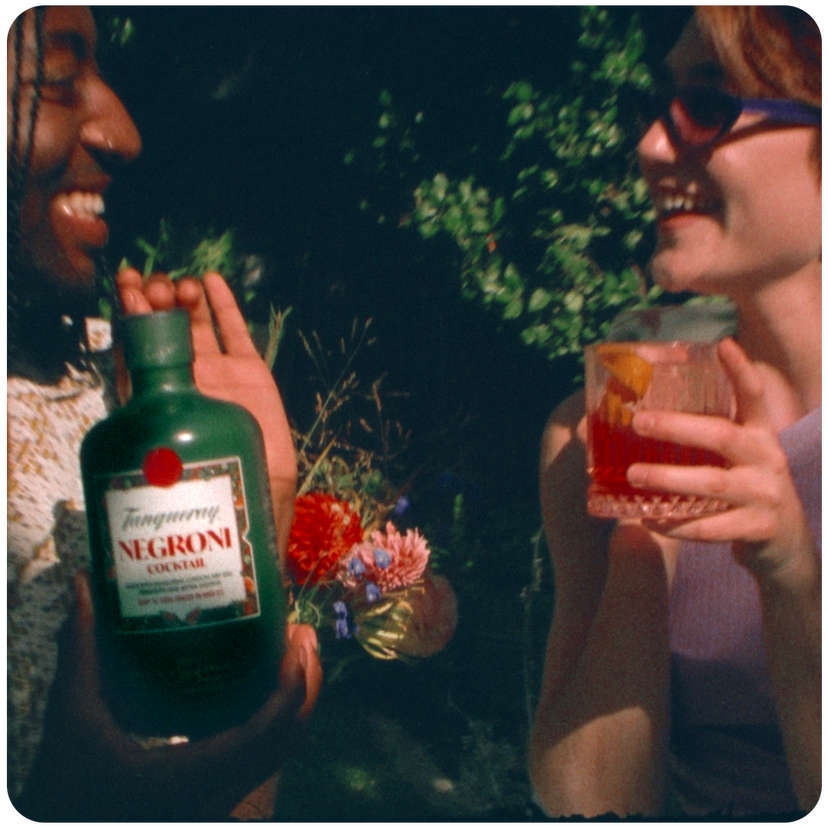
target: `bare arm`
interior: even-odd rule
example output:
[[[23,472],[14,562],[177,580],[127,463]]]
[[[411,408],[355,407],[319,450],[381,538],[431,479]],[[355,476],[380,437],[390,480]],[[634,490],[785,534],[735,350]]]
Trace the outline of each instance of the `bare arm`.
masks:
[[[662,802],[669,726],[669,650],[667,634],[667,599],[672,560],[646,530],[632,524],[616,528],[586,515],[586,460],[583,442],[583,395],[577,395],[563,404],[554,414],[545,434],[541,464],[541,496],[545,530],[553,562],[555,581],[555,613],[548,641],[541,695],[530,745],[529,770],[536,795],[550,816],[617,814],[657,814]]]

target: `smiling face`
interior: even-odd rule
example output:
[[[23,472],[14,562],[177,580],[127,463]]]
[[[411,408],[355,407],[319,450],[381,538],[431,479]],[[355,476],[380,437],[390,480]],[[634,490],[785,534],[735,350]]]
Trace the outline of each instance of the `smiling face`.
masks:
[[[142,147],[136,127],[118,98],[100,77],[95,59],[96,30],[90,10],[85,7],[48,7],[43,22],[42,79],[29,161],[20,202],[21,255],[23,266],[42,275],[55,286],[88,292],[95,282],[94,253],[104,245],[109,231],[103,217],[104,193],[111,181],[110,166],[114,160],[134,160]],[[14,136],[13,111],[17,56],[14,26],[8,41],[8,156],[10,167],[24,164],[23,154],[32,117],[38,61],[33,10],[23,14],[22,41],[20,52],[18,130]]]
[[[707,149],[686,148],[671,136],[662,119],[654,122],[639,143],[639,163],[651,191],[658,216],[658,242],[651,264],[654,280],[668,290],[726,294],[737,299],[769,282],[800,272],[821,262],[821,193],[819,172],[813,156],[816,127],[764,124],[764,115],[743,113],[722,140]],[[677,87],[712,85],[735,95],[741,94],[700,32],[694,17],[667,58],[667,67]]]

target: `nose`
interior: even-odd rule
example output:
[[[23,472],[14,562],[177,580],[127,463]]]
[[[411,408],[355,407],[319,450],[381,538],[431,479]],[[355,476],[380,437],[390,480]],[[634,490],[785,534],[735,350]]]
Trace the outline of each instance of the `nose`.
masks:
[[[679,154],[679,150],[672,137],[663,118],[657,118],[646,131],[639,141],[637,148],[639,163],[642,168],[650,164],[675,162]]]
[[[88,114],[81,128],[81,140],[86,147],[97,154],[103,153],[110,157],[117,157],[125,161],[132,161],[140,154],[142,146],[140,135],[137,128],[121,100],[102,78],[97,75],[91,83],[88,96]]]

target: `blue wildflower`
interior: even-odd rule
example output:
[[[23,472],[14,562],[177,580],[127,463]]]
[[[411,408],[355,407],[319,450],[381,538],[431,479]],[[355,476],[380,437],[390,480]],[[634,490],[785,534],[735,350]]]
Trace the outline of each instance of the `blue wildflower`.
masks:
[[[401,496],[397,501],[394,508],[394,512],[398,517],[402,516],[407,513],[410,507],[410,499],[405,496]]]
[[[391,563],[391,555],[386,550],[379,548],[374,548],[373,553],[376,565],[381,569],[387,569]]]
[[[335,634],[337,639],[344,638],[352,638],[349,628],[348,619],[348,613],[346,604],[342,601],[336,601],[333,605],[335,620]]]
[[[364,564],[360,558],[354,557],[349,561],[347,569],[348,575],[353,576],[360,577],[364,574],[366,569]]]
[[[368,582],[366,586],[366,596],[369,604],[379,600],[382,596],[380,588],[376,584],[372,582]]]

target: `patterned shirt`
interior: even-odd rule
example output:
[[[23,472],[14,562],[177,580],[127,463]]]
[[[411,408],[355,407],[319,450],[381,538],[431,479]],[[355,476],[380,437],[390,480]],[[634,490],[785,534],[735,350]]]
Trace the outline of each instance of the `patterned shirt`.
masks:
[[[7,630],[8,792],[14,800],[20,793],[41,741],[47,700],[57,665],[57,636],[73,603],[72,579],[78,570],[88,565],[87,533],[79,460],[81,440],[92,425],[106,416],[114,401],[111,364],[109,325],[101,320],[87,320],[87,333],[95,364],[83,371],[71,368],[57,385],[42,385],[28,379],[9,377],[7,383],[7,561],[8,595]]]

